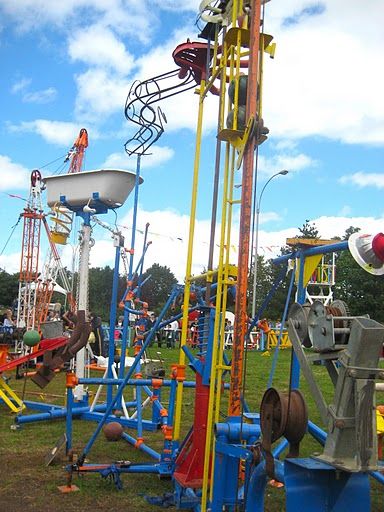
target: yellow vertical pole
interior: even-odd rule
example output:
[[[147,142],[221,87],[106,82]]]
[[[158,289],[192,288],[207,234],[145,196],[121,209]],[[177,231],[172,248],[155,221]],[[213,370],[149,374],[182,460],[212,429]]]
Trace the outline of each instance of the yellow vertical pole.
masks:
[[[212,417],[209,431],[212,437],[213,430],[213,424],[219,421],[222,389],[223,361],[225,319],[225,315],[227,302],[228,278],[228,267],[230,244],[230,232],[231,230],[230,221],[232,214],[232,203],[233,177],[235,162],[235,149],[227,142],[227,147],[224,177],[222,207],[221,232],[219,266],[218,274],[221,280],[220,293],[221,300],[220,304],[220,308],[217,306],[215,318],[215,327],[218,333],[214,337],[214,347],[216,347],[215,368],[212,360],[211,381],[213,401],[213,407],[209,407],[209,411],[212,411]],[[210,499],[212,499],[214,479],[214,469],[215,447],[211,436],[209,441],[212,445],[211,453],[206,451],[205,462],[211,466],[210,491]],[[220,339],[220,343],[216,342]]]
[[[188,242],[185,285],[184,292],[183,308],[182,327],[179,357],[179,365],[185,365],[185,354],[182,348],[186,343],[188,331],[188,311],[190,295],[192,262],[193,250],[194,234],[196,219],[197,196],[201,147],[204,99],[205,80],[203,78],[200,83],[199,94],[199,101],[195,151],[192,190],[192,195],[190,213],[189,238]],[[178,384],[176,397],[174,435],[174,440],[178,440],[180,436],[181,410],[182,406],[183,386],[183,382],[178,381]]]
[[[201,512],[206,512],[209,482],[209,471],[211,464],[211,458],[213,449],[212,444],[213,425],[215,401],[215,392],[221,383],[217,380],[216,371],[219,347],[218,343],[220,328],[220,322],[222,314],[222,310],[221,306],[223,298],[223,276],[224,246],[223,242],[225,234],[226,222],[226,205],[224,202],[227,197],[228,171],[229,165],[229,155],[230,147],[228,142],[226,148],[224,178],[223,206],[222,210],[221,231],[221,240],[219,252],[218,279],[217,283],[215,311],[214,330],[212,344],[212,355],[210,377],[210,386],[205,448],[202,491],[201,508]],[[211,486],[213,481],[213,474],[211,474]]]

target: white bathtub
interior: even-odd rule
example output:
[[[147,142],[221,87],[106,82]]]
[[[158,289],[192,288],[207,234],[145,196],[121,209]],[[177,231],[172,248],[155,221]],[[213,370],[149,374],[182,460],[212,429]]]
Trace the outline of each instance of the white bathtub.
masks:
[[[70,174],[66,174],[54,176],[49,176],[43,179],[47,190],[47,204],[51,207],[60,202],[61,197],[65,197],[66,204],[70,207],[80,208],[88,204],[91,206],[96,203],[95,194],[99,194],[97,200],[109,208],[117,208],[122,206],[133,189],[135,185],[136,174],[134,172],[118,169],[100,169]],[[140,184],[144,181],[140,176]]]

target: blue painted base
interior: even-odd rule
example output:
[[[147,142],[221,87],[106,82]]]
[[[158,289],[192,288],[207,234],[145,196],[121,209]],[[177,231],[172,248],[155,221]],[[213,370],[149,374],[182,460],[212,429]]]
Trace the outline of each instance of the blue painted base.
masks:
[[[369,475],[360,473],[351,473],[337,470],[331,466],[313,459],[286,459],[284,463],[285,467],[286,507],[286,512],[361,512],[370,510],[370,494]]]
[[[65,419],[67,413],[67,409],[61,406],[39,402],[26,401],[24,402],[28,409],[32,410],[41,411],[35,414],[23,414],[15,417],[15,422],[19,424],[27,423],[31,423],[39,421],[47,421],[60,418]],[[74,403],[72,413],[73,417],[79,418],[83,420],[99,422],[103,416],[107,406],[105,403],[96,405],[94,411],[90,412],[89,409],[88,400]],[[137,419],[132,419],[130,420],[123,417],[119,417],[111,416],[111,419],[118,421],[126,427],[134,429],[137,428]],[[152,432],[158,430],[160,426],[160,419],[156,422],[145,420],[142,421],[143,430]]]

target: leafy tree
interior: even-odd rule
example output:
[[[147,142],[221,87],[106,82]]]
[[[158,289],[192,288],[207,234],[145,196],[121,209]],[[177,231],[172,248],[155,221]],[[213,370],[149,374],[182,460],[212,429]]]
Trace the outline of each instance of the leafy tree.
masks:
[[[256,294],[256,312],[257,312],[263,301],[269,291],[271,282],[271,277],[269,274],[269,262],[266,262],[264,255],[257,255],[257,271]],[[254,274],[254,261],[249,275],[248,280],[248,288],[249,292],[248,303],[248,313],[250,316],[253,302]]]
[[[156,263],[154,263],[151,267],[146,270],[142,277],[142,281],[146,279],[146,277],[151,276],[149,280],[142,286],[141,293],[141,299],[148,303],[150,310],[154,310],[156,314],[160,313],[163,306],[168,298],[173,286],[178,282],[171,270],[166,266],[162,266]]]
[[[351,315],[360,315],[369,313],[370,317],[380,322],[384,322],[384,313],[382,305],[384,301],[384,276],[371,275],[360,267],[355,261],[348,250],[340,253],[337,259],[336,268],[336,283],[334,291],[334,297],[345,301],[349,309]],[[343,238],[346,239],[353,233],[360,230],[352,226],[346,230]]]
[[[351,227],[347,228],[343,237],[343,240],[348,240],[351,235],[361,230],[359,229],[361,228],[350,226]]]
[[[15,299],[17,299],[18,293],[18,284],[19,274],[10,274],[3,270],[0,270],[0,306],[6,306],[10,307]]]
[[[319,232],[314,223],[310,223],[309,219],[306,219],[305,222],[301,228],[298,228],[301,234],[296,237],[299,238],[312,238],[316,239],[320,238]]]
[[[90,310],[101,317],[104,322],[109,322],[109,318],[112,294],[113,276],[114,271],[108,266],[102,268],[98,267],[89,269],[89,306]],[[119,279],[119,286],[117,300],[119,302],[123,295],[126,285],[124,280],[121,276]]]

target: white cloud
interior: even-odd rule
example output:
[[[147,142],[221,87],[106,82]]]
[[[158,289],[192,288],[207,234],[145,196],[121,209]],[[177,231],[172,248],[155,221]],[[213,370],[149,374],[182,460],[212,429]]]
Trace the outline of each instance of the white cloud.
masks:
[[[136,239],[136,248],[142,247],[144,226],[148,221],[149,225],[148,241],[152,241],[145,258],[145,268],[150,267],[155,262],[169,267],[180,282],[184,281],[186,265],[189,223],[189,216],[170,210],[145,211],[139,207],[138,214],[138,231]],[[360,227],[365,233],[376,233],[382,230],[383,218],[338,216],[332,217],[323,216],[310,220],[315,224],[323,238],[341,237],[350,226]],[[299,234],[297,227],[292,227],[281,230],[259,230],[259,254],[263,254],[267,259],[275,257],[280,253],[280,248],[285,246],[286,238],[293,237]],[[207,267],[209,243],[210,221],[200,219],[196,221],[193,258],[192,274],[197,275]],[[113,265],[114,256],[113,243],[108,235],[99,229],[93,234],[97,241],[91,252],[91,265],[96,266]],[[128,249],[131,237],[132,210],[118,221],[118,226],[124,227],[123,232],[126,239],[125,245]],[[235,221],[232,226],[231,239],[231,262],[237,265],[238,251],[238,225]],[[278,215],[273,212],[269,212],[262,216],[265,220],[278,220]],[[218,236],[217,234],[214,259],[214,267],[218,262]],[[135,262],[140,256],[140,251],[137,249]],[[215,233],[220,233],[219,225]]]
[[[34,121],[22,122],[18,125],[9,124],[8,127],[9,131],[18,132],[35,133],[41,136],[46,142],[56,144],[62,146],[68,146],[72,144],[78,134],[81,127],[77,124],[69,122],[53,121],[42,119],[38,119]]]
[[[13,162],[8,156],[4,155],[0,155],[0,190],[4,191],[8,190],[9,191],[20,189],[28,189],[30,184],[30,180],[29,179],[31,171],[26,168],[20,164]]]
[[[379,189],[384,188],[384,174],[380,173],[375,173],[355,172],[357,173],[342,176],[339,180],[340,183],[345,184],[349,184],[356,185],[360,187],[375,187]]]
[[[178,69],[172,57],[172,53],[176,46],[186,41],[191,29],[183,28],[173,33],[167,42],[153,48],[134,62],[135,74],[128,76],[120,70],[110,71],[105,67],[91,67],[86,72],[79,74],[75,77],[77,87],[76,108],[76,116],[92,120],[102,120],[116,112],[123,110],[128,93],[132,84],[136,80],[144,81],[168,71]],[[193,89],[154,104],[155,109],[158,105],[167,117],[166,131],[170,132],[184,128],[196,131],[197,119],[198,98]],[[203,126],[205,130],[210,130],[216,126],[217,118],[218,98],[208,95],[204,108]],[[182,83],[178,76],[159,82],[160,88],[168,88]]]
[[[174,150],[166,146],[152,146],[150,149],[151,154],[143,156],[141,160],[141,168],[159,167],[174,157]],[[113,153],[109,155],[101,167],[110,168],[131,168],[136,165],[136,156],[134,155],[130,157],[124,152],[119,153]]]
[[[78,90],[75,108],[77,117],[90,120],[99,120],[118,111],[123,112],[124,105],[131,81],[118,74],[102,69],[90,69],[85,72],[76,76],[75,78]]]
[[[184,281],[186,269],[189,222],[189,216],[170,210],[162,210],[146,211],[139,207],[138,216],[135,263],[140,258],[145,224],[149,223],[148,240],[151,244],[146,254],[144,267],[148,269],[154,262],[169,267],[180,283]],[[323,216],[309,220],[317,227],[321,238],[342,237],[347,229],[351,226],[358,227],[365,233],[375,234],[382,231],[384,218],[339,216]],[[299,234],[298,227],[292,227],[280,230],[273,229],[267,230],[259,229],[259,254],[268,259],[279,255],[281,247],[285,246],[286,238],[293,237]],[[197,275],[207,267],[209,243],[210,221],[205,219],[197,219],[195,229],[192,274]],[[91,250],[90,263],[92,267],[109,265],[113,267],[115,254],[112,240],[109,232],[97,226],[94,230],[92,235],[96,242]],[[129,248],[131,238],[132,210],[117,220],[118,225],[122,230],[125,237],[125,247]],[[0,256],[0,266],[9,272],[17,272],[20,256],[13,254]],[[238,225],[235,221],[232,226],[231,237],[231,251],[230,262],[237,265],[238,253]],[[72,249],[67,244],[62,254],[62,263],[71,269],[72,255]],[[278,215],[273,212],[263,214],[264,220],[278,220]],[[217,235],[214,258],[214,266],[218,265],[218,234]],[[220,226],[217,226],[216,233],[220,232]]]
[[[301,153],[299,154],[276,154],[269,158],[262,155],[259,156],[258,170],[264,175],[269,176],[281,170],[287,170],[290,172],[296,172],[304,169],[314,167],[317,162],[307,155]]]
[[[32,80],[29,78],[22,78],[16,82],[12,85],[11,90],[12,94],[16,94],[17,93],[25,90],[30,84]]]
[[[6,254],[0,255],[0,269],[2,269],[11,274],[18,272],[20,269],[20,259],[21,255],[20,252],[18,253]]]
[[[261,212],[260,215],[259,223],[260,225],[265,223],[273,221],[277,221],[281,220],[281,216],[276,212]]]
[[[264,115],[266,124],[271,130],[271,134],[286,138],[296,138],[319,135],[352,143],[384,143],[384,105],[380,98],[384,85],[384,70],[376,65],[381,59],[381,51],[384,41],[384,35],[379,21],[384,13],[381,0],[371,0],[367,9],[360,3],[343,0],[325,0],[325,11],[319,16],[307,16],[297,24],[283,25],[284,19],[300,11],[307,4],[301,1],[281,2],[272,2],[265,7],[269,31],[276,36],[277,48],[275,61],[265,60]]]
[[[384,140],[384,103],[381,98],[384,87],[384,69],[376,64],[381,60],[384,35],[380,22],[383,13],[382,0],[370,0],[367,9],[362,3],[345,0],[323,0],[317,14],[312,16],[306,0],[290,0],[290,2],[270,2],[266,7],[266,29],[276,36],[277,48],[275,60],[265,59],[263,112],[266,124],[271,129],[271,136],[292,139],[318,135],[351,143],[383,144]],[[133,76],[128,80],[126,74],[131,71],[133,63],[129,51],[129,38],[122,38],[133,33],[142,40],[152,41],[151,35],[160,22],[162,10],[189,11],[198,7],[198,0],[181,1],[177,0],[156,1],[156,10],[153,1],[124,0],[68,0],[59,3],[46,0],[2,0],[0,9],[25,29],[40,27],[46,23],[60,27],[76,37],[69,41],[69,53],[73,59],[85,61],[102,69],[91,69],[77,77],[78,95],[75,112],[99,119],[122,109]],[[176,68],[171,56],[176,45],[193,36],[194,29],[189,21],[188,28],[184,27],[171,35],[169,40],[148,51],[137,61],[138,69],[134,76],[143,79]],[[196,126],[197,97],[190,91],[161,104],[169,120],[168,131],[186,128],[194,130]],[[218,100],[208,95],[205,110],[205,126],[210,129],[216,126]],[[97,19],[97,26],[87,27],[83,12],[87,12],[87,19]]]
[[[57,95],[57,91],[54,87],[49,87],[49,88],[42,90],[31,92],[25,92],[22,97],[23,102],[30,103],[44,104],[51,102],[55,100]]]
[[[348,216],[352,214],[352,208],[348,205],[344,205],[340,210],[338,213],[338,216],[343,217]]]
[[[137,79],[144,80],[154,76],[160,75],[167,71],[171,71],[178,68],[173,59],[172,54],[176,47],[181,44],[186,42],[191,35],[191,27],[187,26],[175,31],[167,42],[154,48],[137,60],[137,71],[135,75]],[[194,88],[190,90],[176,95],[168,99],[163,100],[158,104],[166,115],[167,120],[166,131],[170,132],[185,128],[195,131],[197,123],[198,95],[194,94]],[[211,130],[217,126],[218,107],[219,98],[209,93],[206,98],[204,104],[203,125],[205,130]],[[162,86],[171,87],[175,85],[180,85],[182,82],[177,76],[161,83]]]
[[[154,0],[154,2],[160,9],[176,11],[189,10],[195,11],[197,15],[199,5],[202,0]]]
[[[67,0],[60,2],[52,2],[47,0],[2,0],[0,7],[4,14],[8,16],[16,22],[18,30],[25,31],[38,28],[47,24],[63,30],[72,30],[86,19],[93,19],[97,17],[99,23],[113,27],[121,33],[131,33],[143,41],[148,39],[151,26],[156,18],[153,10],[147,2],[132,0]]]
[[[117,72],[125,74],[129,72],[132,68],[134,59],[126,49],[122,41],[119,41],[110,29],[96,24],[85,29],[81,29],[76,34],[71,34],[68,40],[68,51],[70,58],[74,61],[81,61],[85,63],[89,66],[94,66],[98,68],[111,69]]]
[[[14,83],[11,88],[11,94],[21,94],[22,101],[26,103],[32,103],[43,104],[48,103],[52,101],[56,98],[57,94],[57,90],[53,87],[48,87],[48,88],[36,91],[30,91],[29,88],[33,80],[29,78],[22,78]]]
[[[273,139],[270,143],[275,150],[278,151],[285,151],[289,150],[290,151],[294,150],[297,146],[297,142],[291,139],[282,139],[275,142]]]
[[[151,243],[145,257],[145,268],[149,267],[155,262],[169,267],[181,283],[184,279],[186,268],[186,263],[189,227],[189,216],[170,210],[145,211],[139,207],[136,241],[136,248],[135,265],[140,257],[143,244],[143,235],[145,224],[149,223],[148,239]],[[208,257],[210,226],[210,220],[196,220],[192,273],[196,275],[202,272],[207,265]],[[91,266],[113,265],[114,253],[113,243],[108,234],[98,228],[93,235],[96,240],[96,244],[91,251]],[[131,237],[132,209],[127,214],[117,221],[118,226],[122,229],[125,240],[125,247],[129,248]],[[232,251],[232,263],[237,260],[237,241],[234,237]],[[237,232],[234,227],[233,233],[237,238]],[[217,245],[214,251],[218,251]]]

